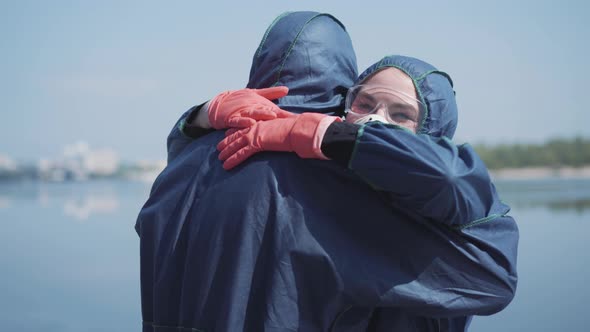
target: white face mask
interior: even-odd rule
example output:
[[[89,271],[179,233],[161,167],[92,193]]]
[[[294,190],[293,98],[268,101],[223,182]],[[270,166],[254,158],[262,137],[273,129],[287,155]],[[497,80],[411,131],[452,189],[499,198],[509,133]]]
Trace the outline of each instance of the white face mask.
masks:
[[[390,123],[384,117],[378,114],[368,114],[356,119],[350,119],[350,115],[348,118],[347,116],[347,120],[352,120],[354,124],[358,124],[361,125],[372,121],[376,121],[384,123]]]

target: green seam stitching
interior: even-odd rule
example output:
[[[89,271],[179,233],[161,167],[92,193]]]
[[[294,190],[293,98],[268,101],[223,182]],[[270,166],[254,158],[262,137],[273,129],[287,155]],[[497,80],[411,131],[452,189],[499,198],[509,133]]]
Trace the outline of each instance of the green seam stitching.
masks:
[[[194,139],[193,138],[187,135],[184,131],[184,129],[186,125],[186,118],[182,118],[177,127],[183,137],[190,139]]]
[[[454,226],[454,228],[458,230],[462,230],[484,223],[488,222],[497,218],[505,216],[507,214],[492,214],[492,215],[479,219],[467,224]]]
[[[281,73],[288,58],[294,46],[298,40],[299,37],[305,28],[311,21],[320,16],[326,16],[328,15],[324,14],[321,13],[316,15],[311,18],[305,23],[297,34],[293,41],[289,47],[289,48],[278,71],[276,81],[272,86],[274,86],[279,83],[280,77],[281,77]]]
[[[479,219],[464,225],[458,225],[452,227],[458,230],[463,230],[467,228],[471,227],[493,220],[497,218],[506,216],[509,213],[510,209],[503,214],[493,214],[489,216]],[[364,123],[358,131],[353,150],[351,157],[348,164],[348,169],[355,171],[352,167],[352,162],[355,157],[357,152],[360,139],[364,133],[365,128],[368,123]],[[401,129],[406,131],[415,135],[412,131],[406,128],[393,124],[384,124],[385,126],[390,127],[396,129]],[[375,185],[360,174],[356,174],[363,179],[363,181],[370,185],[374,189],[379,190],[383,190],[379,188],[381,187]],[[443,137],[444,140],[449,138]]]
[[[366,125],[367,124],[363,124],[359,130],[357,131],[357,135],[351,156],[347,165],[348,169],[353,170],[352,165],[352,160],[354,159],[357,152],[360,139],[360,138],[364,133],[364,129]]]
[[[195,328],[190,328],[179,326],[170,326],[158,325],[152,322],[148,322],[144,321],[142,323],[145,325],[149,325],[153,327],[160,328],[174,329],[178,329],[189,330],[195,332],[205,332],[207,331]]]
[[[433,73],[436,73],[440,71],[436,70],[431,70],[426,72],[416,79],[417,80],[422,80],[427,76]]]
[[[287,11],[275,18],[268,28],[267,28],[259,46],[256,52],[256,57],[259,57],[262,49],[262,47],[266,41],[267,38],[270,33],[270,32],[278,22],[279,20],[288,15],[292,13],[288,11]]]
[[[449,82],[452,88],[453,86],[454,88],[454,84],[450,76],[450,75],[443,71],[437,70],[432,70],[423,74],[418,80],[422,80],[423,79],[427,76],[434,73],[434,74],[438,74],[445,77]]]
[[[355,171],[352,167],[352,160],[354,159],[357,152],[360,139],[364,132],[365,127],[372,122],[369,122],[362,125],[358,132],[357,136],[351,157],[348,163],[348,169]],[[379,186],[375,184],[363,175],[356,172],[354,173],[361,178],[365,183],[372,187],[372,189],[379,191],[387,191]],[[407,128],[395,124],[383,123],[381,124],[387,127],[394,129],[399,129],[415,135],[416,134]]]
[[[441,140],[443,140],[443,141],[451,146],[454,146],[454,144],[451,139],[446,136],[441,136]]]
[[[355,140],[355,145],[354,145],[352,154],[348,164],[348,168],[352,170],[353,169],[351,165],[352,161],[354,158],[356,154],[360,140],[361,136],[364,134],[364,130],[366,126],[375,121],[369,121],[371,122],[364,123],[358,131],[357,136]],[[395,129],[399,129],[404,131],[413,135],[417,135],[413,131],[405,127],[390,123],[380,123],[383,125],[390,128]]]
[[[387,58],[394,55],[390,55],[383,58],[379,63],[376,69],[379,69],[388,67],[392,67],[402,71],[412,79],[416,92],[417,90],[418,97],[420,101],[424,106],[425,110],[425,114],[420,123],[416,131],[419,132],[423,127],[425,122],[428,117],[429,113],[428,105],[424,99],[420,88],[418,84],[418,79],[416,79],[411,75],[403,68],[397,65],[391,64],[383,64],[383,61]],[[373,74],[377,72],[376,70]],[[366,79],[369,77],[365,78]]]

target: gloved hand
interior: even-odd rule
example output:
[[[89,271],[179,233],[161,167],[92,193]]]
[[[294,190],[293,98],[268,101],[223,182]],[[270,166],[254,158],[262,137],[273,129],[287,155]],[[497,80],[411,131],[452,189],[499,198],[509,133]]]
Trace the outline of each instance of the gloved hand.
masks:
[[[293,114],[281,109],[270,101],[286,96],[288,92],[288,88],[284,86],[279,86],[263,89],[244,89],[224,92],[214,97],[209,104],[208,113],[209,121],[212,127],[216,129],[235,128],[243,128],[248,127],[261,120],[268,120],[293,116]]]
[[[238,165],[254,154],[263,151],[274,151],[295,152],[301,158],[327,159],[321,151],[321,142],[328,126],[335,121],[343,121],[338,117],[315,113],[304,113],[286,118],[257,122],[250,127],[237,131],[232,130],[226,134],[226,138],[218,144],[217,148],[220,152],[219,159],[224,161],[223,168],[228,170]]]

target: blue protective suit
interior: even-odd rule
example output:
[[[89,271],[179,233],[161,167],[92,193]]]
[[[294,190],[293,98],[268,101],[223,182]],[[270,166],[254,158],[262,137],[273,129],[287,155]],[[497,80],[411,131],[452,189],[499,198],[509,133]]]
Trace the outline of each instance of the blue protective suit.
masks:
[[[349,169],[330,161],[304,160],[291,153],[260,153],[229,173],[222,169],[215,146],[225,134],[217,131],[192,142],[174,130],[169,139],[169,164],[155,182],[149,198],[139,214],[136,227],[140,236],[143,331],[465,331],[472,314],[494,314],[511,302],[516,286],[516,257],[518,230],[505,205],[501,203],[482,162],[468,146],[455,147],[444,135],[451,136],[456,124],[456,108],[449,80],[428,65],[412,58],[390,57],[368,70],[373,71],[384,65],[398,66],[416,80],[422,100],[428,105],[430,117],[424,125],[424,134],[415,135],[393,126],[371,123],[361,128]],[[342,90],[354,83],[356,63],[350,40],[343,27],[334,17],[308,12],[284,14],[272,23],[255,55],[248,87],[289,85],[290,95],[279,100],[278,105],[292,111],[332,112],[342,106]]]

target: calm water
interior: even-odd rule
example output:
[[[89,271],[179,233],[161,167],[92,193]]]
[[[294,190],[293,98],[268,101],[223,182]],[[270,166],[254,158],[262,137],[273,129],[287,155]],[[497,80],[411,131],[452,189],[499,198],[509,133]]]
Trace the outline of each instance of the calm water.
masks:
[[[137,213],[148,195],[150,185],[131,182],[97,181],[84,183],[0,183],[0,308],[0,331],[139,331],[141,326],[139,279],[138,239],[133,228]],[[513,207],[512,214],[518,221],[521,233],[519,252],[519,286],[516,298],[505,311],[490,317],[476,317],[470,331],[585,331],[590,324],[590,315],[584,301],[590,297],[590,267],[587,263],[590,246],[587,241],[590,231],[590,180],[498,181],[498,187],[504,200]]]

